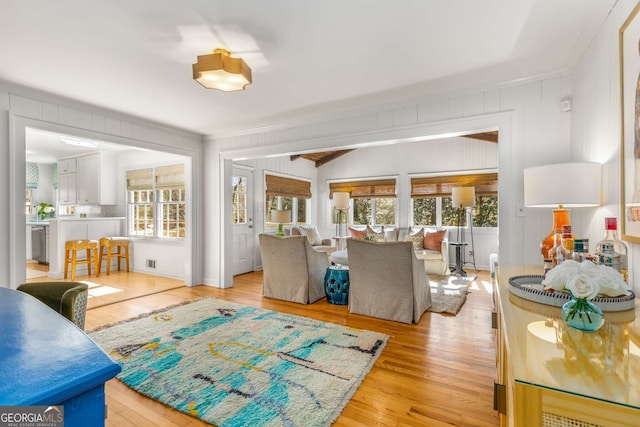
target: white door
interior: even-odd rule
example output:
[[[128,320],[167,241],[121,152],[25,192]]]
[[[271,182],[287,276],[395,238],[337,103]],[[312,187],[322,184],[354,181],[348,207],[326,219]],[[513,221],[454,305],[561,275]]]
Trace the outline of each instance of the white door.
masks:
[[[253,171],[235,168],[233,168],[232,185],[232,213],[233,235],[233,274],[236,275],[254,271],[254,237],[252,196]]]

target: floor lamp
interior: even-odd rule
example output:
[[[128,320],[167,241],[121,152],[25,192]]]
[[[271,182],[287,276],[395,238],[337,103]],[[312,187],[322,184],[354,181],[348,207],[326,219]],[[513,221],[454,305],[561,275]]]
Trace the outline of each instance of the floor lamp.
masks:
[[[338,211],[337,215],[336,231],[338,251],[343,249],[342,239],[343,235],[342,230],[342,223],[344,218],[345,227],[344,234],[346,236],[346,229],[348,220],[346,214],[349,208],[349,202],[350,196],[349,192],[333,192],[333,200],[334,208]]]
[[[464,247],[468,244],[465,242],[464,227],[462,227],[462,218],[463,214],[467,218],[468,209],[475,206],[475,187],[452,187],[452,205],[457,211],[457,241],[452,243],[456,249],[456,265],[452,273],[453,275],[467,276],[466,272],[463,270],[464,260]],[[471,230],[472,250],[473,254],[473,233]],[[474,269],[475,267],[475,256],[474,258]]]

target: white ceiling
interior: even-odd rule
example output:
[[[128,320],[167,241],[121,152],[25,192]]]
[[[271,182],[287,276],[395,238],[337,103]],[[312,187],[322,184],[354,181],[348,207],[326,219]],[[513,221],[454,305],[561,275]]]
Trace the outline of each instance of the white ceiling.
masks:
[[[498,83],[571,70],[617,0],[179,0],[2,0],[0,7],[0,79],[206,135],[240,130],[375,103],[383,103],[445,90]],[[219,47],[227,48],[235,56],[242,56],[253,70],[253,84],[243,91],[226,93],[205,89],[192,80],[191,66],[199,56]]]

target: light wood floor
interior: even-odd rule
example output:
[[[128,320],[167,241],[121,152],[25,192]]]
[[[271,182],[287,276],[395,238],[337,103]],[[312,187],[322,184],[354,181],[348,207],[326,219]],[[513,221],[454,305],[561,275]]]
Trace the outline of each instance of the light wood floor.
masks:
[[[112,272],[110,276],[77,277],[76,280],[88,280],[99,285],[122,289],[122,292],[91,298],[86,321],[87,330],[129,318],[163,307],[204,296],[211,296],[235,302],[380,332],[391,336],[384,351],[334,425],[343,426],[498,426],[498,415],[492,408],[495,367],[494,332],[491,328],[491,287],[487,272],[479,272],[479,277],[471,286],[467,301],[456,317],[427,312],[417,325],[409,325],[349,314],[346,306],[332,305],[323,300],[310,305],[301,305],[262,297],[262,274],[258,272],[237,276],[231,289],[218,289],[205,286],[183,287],[179,281],[136,273]],[[114,379],[106,384],[108,414],[107,427],[146,426],[203,426],[207,424],[151,400],[129,389]]]

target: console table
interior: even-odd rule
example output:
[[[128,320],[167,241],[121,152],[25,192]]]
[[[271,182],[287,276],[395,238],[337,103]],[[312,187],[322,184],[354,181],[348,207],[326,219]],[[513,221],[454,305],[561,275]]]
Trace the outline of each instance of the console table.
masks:
[[[64,406],[64,425],[68,427],[105,426],[105,404],[104,383],[119,373],[121,368],[82,331],[69,321],[33,297],[25,293],[5,288],[0,288],[0,362],[0,406]]]
[[[584,332],[568,327],[560,316],[560,308],[526,300],[510,292],[509,277],[528,274],[542,274],[542,266],[509,266],[499,265],[497,277],[494,281],[497,345],[496,351],[497,375],[494,400],[501,415],[501,426],[525,426],[529,427],[563,425],[582,426],[640,426],[640,310],[637,299],[633,309],[621,312],[605,312],[605,325],[595,332]]]

